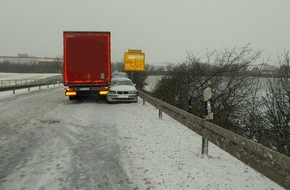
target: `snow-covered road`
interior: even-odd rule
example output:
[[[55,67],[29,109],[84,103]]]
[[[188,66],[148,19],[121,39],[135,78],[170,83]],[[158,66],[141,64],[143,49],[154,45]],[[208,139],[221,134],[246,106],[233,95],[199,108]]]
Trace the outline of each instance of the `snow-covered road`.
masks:
[[[49,89],[1,99],[0,108],[1,116],[0,121],[0,143],[1,147],[0,154],[1,165],[0,170],[0,174],[1,190],[24,189],[130,189],[130,182],[119,163],[120,148],[117,143],[117,123],[114,111],[106,104],[93,101],[81,102],[70,102],[64,97],[63,88]]]
[[[98,103],[93,100],[82,102],[73,102],[64,97],[64,91],[62,87],[58,87],[14,95],[0,96],[0,190],[63,189],[149,189],[163,190],[204,189],[222,190],[231,189],[277,190],[282,188],[276,184],[210,143],[209,156],[201,156],[201,138],[188,129],[164,114],[162,119],[158,119],[158,110],[148,104],[143,106],[142,102],[129,104],[114,104]]]

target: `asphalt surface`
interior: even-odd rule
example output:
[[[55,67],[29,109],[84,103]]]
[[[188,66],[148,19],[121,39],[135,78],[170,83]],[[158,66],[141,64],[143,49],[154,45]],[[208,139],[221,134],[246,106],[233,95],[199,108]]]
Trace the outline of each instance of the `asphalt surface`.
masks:
[[[21,94],[0,99],[0,190],[35,189],[45,190],[50,189],[111,189],[138,189],[138,187],[133,187],[132,183],[123,169],[120,159],[120,148],[117,142],[118,135],[116,126],[118,122],[111,105],[93,100],[82,102],[69,101],[67,97],[64,97],[64,91],[62,87],[47,89],[25,94]]]

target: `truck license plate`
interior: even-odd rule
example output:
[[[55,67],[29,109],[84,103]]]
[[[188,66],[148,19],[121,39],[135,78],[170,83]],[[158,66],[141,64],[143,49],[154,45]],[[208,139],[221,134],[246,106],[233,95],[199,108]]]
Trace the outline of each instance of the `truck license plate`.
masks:
[[[89,88],[80,88],[77,90],[82,91],[87,91],[91,89]]]

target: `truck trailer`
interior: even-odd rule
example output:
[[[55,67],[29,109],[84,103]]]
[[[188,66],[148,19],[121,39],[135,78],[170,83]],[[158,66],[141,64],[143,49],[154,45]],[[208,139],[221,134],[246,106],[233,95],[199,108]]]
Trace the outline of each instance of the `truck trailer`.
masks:
[[[63,31],[63,49],[64,53],[63,58],[63,77],[65,88],[65,95],[69,97],[70,100],[80,100],[85,99],[90,96],[94,96],[98,99],[105,98],[108,92],[108,88],[110,84],[111,78],[111,66],[110,39],[111,35],[110,32],[93,32],[83,31],[79,32],[73,31]]]

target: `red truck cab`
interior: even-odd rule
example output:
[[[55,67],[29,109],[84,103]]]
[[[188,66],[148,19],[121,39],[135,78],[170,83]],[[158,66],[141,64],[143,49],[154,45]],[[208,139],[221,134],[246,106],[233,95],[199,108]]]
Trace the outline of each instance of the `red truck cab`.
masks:
[[[110,32],[74,32],[65,31],[63,34],[64,59],[63,70],[63,78],[66,89],[65,95],[69,97],[70,100],[86,99],[88,96],[105,97],[108,92],[108,88],[111,80],[111,71],[110,38]]]

